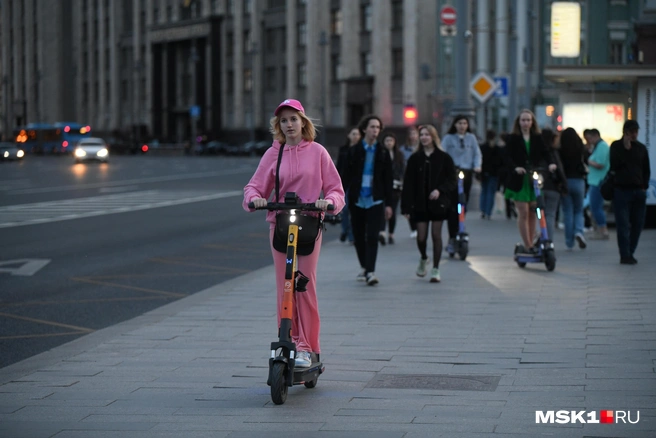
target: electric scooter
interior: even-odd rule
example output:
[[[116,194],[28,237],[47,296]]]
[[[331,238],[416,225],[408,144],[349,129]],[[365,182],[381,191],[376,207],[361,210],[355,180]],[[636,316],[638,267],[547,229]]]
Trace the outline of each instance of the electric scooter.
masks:
[[[288,232],[283,301],[281,319],[278,336],[280,340],[271,343],[271,355],[269,361],[269,371],[267,383],[271,388],[271,400],[278,405],[285,403],[289,387],[302,384],[307,388],[315,388],[319,375],[324,372],[325,368],[320,360],[320,355],[314,352],[310,353],[312,363],[308,368],[295,368],[296,345],[292,340],[292,319],[294,304],[294,294],[305,292],[309,279],[297,270],[297,239],[300,227],[295,222],[297,213],[304,211],[322,211],[312,203],[300,203],[297,195],[293,191],[285,194],[284,203],[269,203],[263,209],[275,211],[285,210],[290,212],[290,222]],[[334,206],[328,205],[328,211],[333,210]],[[254,208],[253,204],[249,203],[249,208]]]
[[[542,183],[542,176],[536,171],[532,172],[533,187],[536,198],[536,213],[540,226],[540,235],[535,246],[538,251],[532,252],[527,251],[521,243],[516,243],[514,251],[514,259],[520,268],[524,268],[527,263],[544,263],[548,271],[554,271],[556,264],[556,259],[554,245],[548,234],[546,220],[544,213],[544,198],[541,191]]]
[[[458,204],[457,208],[458,214],[458,233],[455,238],[452,247],[450,248],[449,255],[452,259],[456,253],[458,254],[460,259],[464,261],[468,254],[468,250],[469,236],[465,228],[466,204],[466,195],[464,189],[464,172],[460,171],[458,177]]]

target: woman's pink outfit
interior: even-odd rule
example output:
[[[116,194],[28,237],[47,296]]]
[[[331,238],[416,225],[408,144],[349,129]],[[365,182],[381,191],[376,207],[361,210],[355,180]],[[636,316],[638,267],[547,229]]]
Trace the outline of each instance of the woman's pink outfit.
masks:
[[[281,203],[286,192],[295,192],[303,203],[313,203],[322,196],[334,206],[333,214],[337,214],[344,206],[345,201],[341,179],[327,150],[318,143],[304,140],[296,146],[284,146],[279,173],[279,193]],[[297,256],[297,269],[310,279],[306,292],[296,293],[294,312],[292,322],[292,338],[296,345],[298,351],[308,351],[320,353],[320,321],[316,289],[316,270],[321,247],[322,236],[321,233],[310,256]],[[274,141],[272,147],[267,150],[261,160],[255,173],[244,189],[243,208],[247,211],[253,211],[247,204],[256,198],[274,199],[275,177],[278,154],[281,147],[279,141]],[[283,294],[283,285],[285,266],[285,254],[276,251],[271,244],[275,222],[275,212],[267,212],[266,220],[270,223],[270,233],[269,237],[276,275],[278,315],[279,326]]]

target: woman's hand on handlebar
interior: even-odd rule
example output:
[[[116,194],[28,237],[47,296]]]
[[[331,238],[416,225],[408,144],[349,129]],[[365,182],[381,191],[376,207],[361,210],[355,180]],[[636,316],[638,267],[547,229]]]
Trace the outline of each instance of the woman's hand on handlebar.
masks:
[[[253,206],[255,209],[268,207],[267,206],[267,199],[263,198],[255,198],[251,201],[253,205]]]
[[[435,189],[434,190],[430,192],[429,197],[430,200],[436,200],[439,198],[440,194],[439,190]]]
[[[326,211],[330,203],[328,200],[322,199],[318,199],[315,203],[315,207],[316,207],[322,210],[322,211]]]
[[[515,170],[515,172],[521,175],[526,174],[526,169],[522,167],[516,167]]]
[[[557,165],[555,164],[550,164],[548,167],[549,171],[551,172],[555,172],[556,168],[557,170]]]

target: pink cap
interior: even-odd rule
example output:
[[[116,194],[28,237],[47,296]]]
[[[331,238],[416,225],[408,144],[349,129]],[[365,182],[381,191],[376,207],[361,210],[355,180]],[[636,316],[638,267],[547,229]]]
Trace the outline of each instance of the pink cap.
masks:
[[[289,107],[298,111],[302,113],[304,113],[304,109],[300,101],[293,99],[287,99],[280,103],[279,105],[274,112],[274,115],[277,116],[281,110],[285,107]]]

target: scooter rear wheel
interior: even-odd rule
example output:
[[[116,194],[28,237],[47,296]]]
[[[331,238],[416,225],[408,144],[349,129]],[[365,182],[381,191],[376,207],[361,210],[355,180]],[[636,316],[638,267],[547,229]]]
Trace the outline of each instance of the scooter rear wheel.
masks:
[[[525,268],[526,264],[526,262],[519,262],[518,260],[517,265],[521,268]]]
[[[458,254],[461,260],[465,260],[468,254],[468,242],[466,241],[464,241],[460,243],[460,246],[458,250]]]
[[[314,379],[314,380],[304,382],[304,386],[309,389],[315,388],[318,381],[318,379]]]
[[[287,374],[287,365],[282,362],[273,363],[271,387],[271,397],[274,404],[279,405],[285,403],[288,392],[288,388],[286,376]]]
[[[555,269],[556,263],[556,259],[555,254],[553,250],[547,250],[545,253],[545,264],[546,268],[548,271],[552,271]]]

